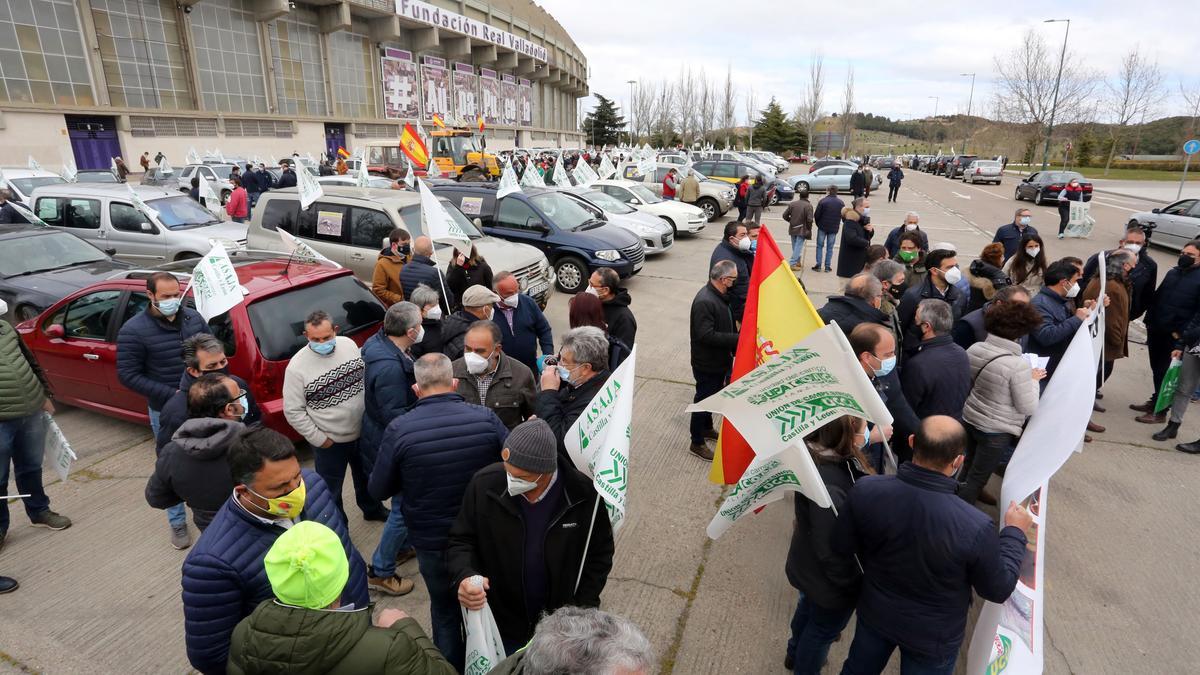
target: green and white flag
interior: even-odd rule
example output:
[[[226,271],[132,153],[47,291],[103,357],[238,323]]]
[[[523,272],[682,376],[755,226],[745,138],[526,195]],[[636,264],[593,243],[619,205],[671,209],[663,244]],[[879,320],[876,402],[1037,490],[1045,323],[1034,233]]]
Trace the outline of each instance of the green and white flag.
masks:
[[[365,164],[362,164],[360,169],[356,173],[356,187],[366,188],[370,187],[369,176]]]
[[[77,169],[73,160],[69,159],[65,159],[63,164],[61,176],[68,182],[73,184],[77,179]]]
[[[145,214],[155,220],[159,219],[159,213],[154,209],[148,206],[137,193],[131,184],[126,183],[130,198],[134,205]]]
[[[314,262],[318,261],[327,263],[339,268],[342,266],[324,256],[305,242],[295,237],[283,229],[277,229],[285,249],[293,258],[303,261],[309,261]]]
[[[245,292],[239,283],[237,273],[228,255],[220,243],[212,241],[212,249],[203,257],[193,270],[189,291],[193,293],[197,312],[207,321],[227,311],[242,302]]]
[[[525,168],[520,180],[520,185],[524,187],[529,187],[542,188],[546,187],[544,180],[535,162],[531,159],[526,163]]]
[[[787,491],[799,492],[822,508],[832,508],[832,502],[826,487],[818,472],[815,463],[803,443],[791,446],[772,456],[756,455],[747,468],[708,526],[707,533],[711,539],[717,539],[741,517],[783,497]]]
[[[597,180],[599,180],[599,177],[586,161],[580,158],[572,172],[576,185],[585,187],[589,186]]]
[[[118,166],[116,162],[116,158],[111,156],[110,161],[110,170],[116,177],[120,177]]]
[[[27,162],[28,168],[32,171],[41,171],[42,167],[41,166],[32,155],[29,155]]]
[[[209,181],[205,177],[203,173],[199,173],[198,192],[201,201],[204,207],[211,212],[219,216],[221,213],[221,205],[220,200]]]
[[[203,162],[200,156],[197,152],[194,146],[188,148],[189,149],[185,158],[185,162],[188,164],[199,164]]]
[[[214,150],[214,154],[217,161],[221,163],[225,163],[226,161],[223,154],[218,147]]]
[[[46,222],[36,215],[33,211],[23,204],[14,200],[7,201],[7,203],[17,210],[29,223],[41,226],[50,226]],[[2,184],[4,180],[0,179],[0,184]]]
[[[571,183],[564,166],[564,160],[561,148],[553,168],[552,179],[556,187],[570,187]]]
[[[472,246],[469,235],[462,229],[428,187],[423,180],[418,182],[421,204],[422,226],[425,234],[435,242],[451,243],[456,249],[465,255],[469,255]]]
[[[44,414],[47,427],[44,455],[50,458],[53,466],[60,479],[65,482],[68,478],[72,461],[78,459],[58,425],[49,413]]]
[[[306,209],[313,203],[324,195],[322,186],[304,166],[296,171],[301,208]]]
[[[636,343],[629,357],[616,369],[585,410],[565,434],[564,443],[570,458],[577,468],[592,478],[597,492],[604,501],[614,533],[619,529],[626,515],[632,414],[635,383]]]
[[[158,165],[158,173],[161,175],[169,175],[173,173],[173,168],[165,157],[165,155]]]
[[[410,189],[416,190],[416,180],[411,163],[407,163],[407,171],[404,180],[406,186]]]
[[[615,175],[617,171],[610,158],[608,153],[606,152],[602,154],[598,173],[600,180],[606,180]]]
[[[506,162],[497,188],[496,199],[498,200],[512,193],[520,192],[521,190],[515,171],[511,162]]]

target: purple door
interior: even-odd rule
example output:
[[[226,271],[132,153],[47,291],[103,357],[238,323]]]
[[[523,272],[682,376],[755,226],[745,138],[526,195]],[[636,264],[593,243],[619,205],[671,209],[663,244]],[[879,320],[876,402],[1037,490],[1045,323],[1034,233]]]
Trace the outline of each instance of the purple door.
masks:
[[[116,130],[116,119],[111,117],[65,115],[65,119],[77,169],[110,169],[113,157],[121,156],[121,149]]]
[[[325,123],[325,129],[326,145],[327,147],[326,154],[331,162],[336,162],[338,155],[338,148],[345,148],[345,128],[343,124],[333,124]]]

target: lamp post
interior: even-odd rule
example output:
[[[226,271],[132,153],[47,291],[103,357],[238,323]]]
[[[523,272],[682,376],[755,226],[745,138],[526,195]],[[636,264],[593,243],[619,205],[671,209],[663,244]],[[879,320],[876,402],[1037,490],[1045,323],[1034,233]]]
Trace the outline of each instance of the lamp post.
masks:
[[[937,113],[938,107],[940,101],[940,97],[936,96],[927,96],[926,98],[935,100],[934,115],[933,113],[934,122],[936,122]],[[933,139],[933,134],[931,129],[930,138],[930,153],[932,153],[934,144]]]
[[[1048,165],[1048,156],[1056,111],[1062,72],[1064,65],[1066,48],[1069,35],[1070,19],[1052,19],[1043,21],[1045,23],[1064,22],[1067,24],[1060,58],[1060,62],[1054,88],[1052,107],[1049,121],[1041,166],[1042,171],[1046,169]]]
[[[629,126],[630,132],[629,134],[631,147],[635,145],[633,134],[634,134],[634,87],[636,83],[636,80],[630,80],[626,83],[630,85],[630,95]]]
[[[971,114],[971,110],[973,101],[973,92],[976,74],[974,73],[964,73],[959,75],[967,78],[967,76],[971,77],[971,83],[966,122],[964,129],[964,138],[961,151],[961,154],[966,154],[967,142],[969,134],[969,118]]]

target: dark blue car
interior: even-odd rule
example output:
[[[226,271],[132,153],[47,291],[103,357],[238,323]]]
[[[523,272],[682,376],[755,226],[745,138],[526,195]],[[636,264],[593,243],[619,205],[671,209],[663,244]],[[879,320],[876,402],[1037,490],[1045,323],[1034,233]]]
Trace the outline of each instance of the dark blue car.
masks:
[[[645,255],[642,241],[634,234],[597,218],[575,200],[554,189],[528,188],[496,200],[496,185],[488,183],[433,184],[432,191],[456,205],[469,217],[476,217],[481,221],[483,231],[491,236],[534,246],[544,253],[554,269],[559,290],[572,294],[586,289],[591,272],[600,267],[611,267],[623,278],[636,274],[643,266]]]

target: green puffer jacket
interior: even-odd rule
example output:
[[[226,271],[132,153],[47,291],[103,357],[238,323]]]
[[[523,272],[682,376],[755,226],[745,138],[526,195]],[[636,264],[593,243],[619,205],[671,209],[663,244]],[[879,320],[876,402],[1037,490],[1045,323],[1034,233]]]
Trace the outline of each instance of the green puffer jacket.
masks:
[[[23,347],[19,334],[7,321],[0,320],[0,420],[9,420],[27,416],[39,412],[44,404],[46,394],[29,355]]]
[[[386,628],[373,627],[368,608],[352,611],[312,610],[282,605],[271,599],[260,604],[253,613],[238,624],[233,633],[227,675],[368,675],[379,674],[432,675],[455,675],[455,670],[443,657],[413,618],[405,618]]]

